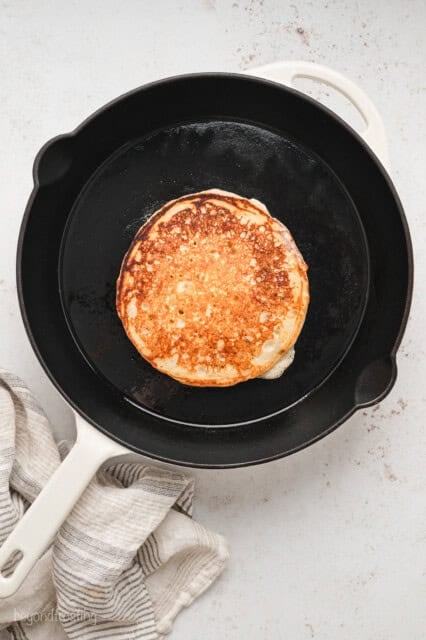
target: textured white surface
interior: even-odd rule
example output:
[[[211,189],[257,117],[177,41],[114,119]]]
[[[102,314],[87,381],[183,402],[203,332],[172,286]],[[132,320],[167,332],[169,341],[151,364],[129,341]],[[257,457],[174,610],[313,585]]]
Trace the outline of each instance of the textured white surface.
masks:
[[[220,0],[176,2],[94,0],[69,2],[1,0],[0,11],[0,364],[22,375],[39,398],[58,429],[70,428],[72,416],[41,370],[29,346],[20,319],[15,292],[14,255],[19,224],[32,184],[31,171],[34,154],[50,136],[73,129],[85,116],[115,96],[146,81],[181,72],[204,70],[240,70],[281,59],[305,59],[326,64],[350,76],[366,90],[383,116],[389,139],[392,175],[405,207],[414,240],[417,281],[409,326],[399,356],[399,377],[393,392],[379,407],[359,413],[324,441],[291,458],[260,467],[226,472],[194,472],[198,480],[197,519],[228,536],[232,555],[228,570],[215,587],[178,620],[173,637],[177,640],[260,639],[323,640],[423,640],[426,636],[426,493],[425,470],[426,430],[423,416],[426,410],[424,328],[426,288],[425,153],[426,147],[425,2],[403,0],[303,2]],[[320,96],[346,115],[346,105],[323,89]]]

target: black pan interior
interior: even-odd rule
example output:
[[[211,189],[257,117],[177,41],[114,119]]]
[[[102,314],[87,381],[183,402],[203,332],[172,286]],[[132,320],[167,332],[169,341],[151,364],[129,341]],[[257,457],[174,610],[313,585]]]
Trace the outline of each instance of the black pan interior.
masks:
[[[106,160],[91,178],[77,198],[63,237],[59,275],[63,306],[72,335],[90,366],[110,384],[112,392],[119,393],[139,408],[169,419],[193,424],[220,425],[253,421],[284,410],[304,397],[325,380],[346,353],[361,322],[368,294],[368,252],[365,235],[356,209],[349,195],[334,173],[316,154],[281,132],[251,123],[232,120],[208,120],[180,124],[159,129],[139,139],[132,140]],[[125,334],[115,308],[115,285],[123,256],[140,225],[157,209],[168,201],[182,195],[214,187],[231,191],[264,202],[273,216],[279,218],[291,231],[309,266],[311,301],[305,326],[296,347],[296,359],[284,376],[275,381],[255,380],[228,388],[201,388],[185,386],[152,368],[137,352]]]

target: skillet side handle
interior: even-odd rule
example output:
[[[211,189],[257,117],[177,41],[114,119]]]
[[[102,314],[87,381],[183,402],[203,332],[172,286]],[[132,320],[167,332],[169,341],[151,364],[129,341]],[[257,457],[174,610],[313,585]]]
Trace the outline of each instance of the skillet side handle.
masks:
[[[0,598],[5,598],[16,592],[40,556],[44,553],[62,524],[102,463],[111,457],[124,454],[126,450],[99,432],[76,413],[77,438],[74,445],[64,460],[56,470],[40,493],[0,549]],[[15,568],[11,573],[10,564]]]
[[[366,129],[358,133],[370,147],[388,172],[390,166],[386,133],[382,119],[374,104],[363,90],[355,83],[338,72],[326,66],[310,62],[300,61],[286,61],[269,64],[249,70],[245,73],[284,84],[294,88],[293,81],[297,78],[305,78],[324,83],[332,87],[344,95],[354,106],[359,112],[366,124]]]

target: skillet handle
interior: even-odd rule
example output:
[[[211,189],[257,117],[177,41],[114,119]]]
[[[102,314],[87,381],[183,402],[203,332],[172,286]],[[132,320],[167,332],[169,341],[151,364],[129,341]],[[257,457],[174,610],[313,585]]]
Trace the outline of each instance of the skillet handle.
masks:
[[[64,460],[51,477],[34,502],[26,512],[0,549],[0,598],[4,598],[16,592],[31,569],[47,548],[60,527],[100,466],[107,459],[128,452],[123,448],[99,432],[76,413],[77,441]],[[7,566],[11,563],[14,567],[13,573]]]
[[[390,166],[386,133],[381,116],[370,99],[360,87],[340,73],[328,67],[311,62],[297,61],[288,61],[274,63],[251,69],[247,73],[270,80],[282,83],[290,87],[294,86],[293,82],[295,78],[305,78],[325,83],[343,94],[359,112],[366,124],[366,129],[358,133],[371,148],[380,160],[384,167],[388,170]]]

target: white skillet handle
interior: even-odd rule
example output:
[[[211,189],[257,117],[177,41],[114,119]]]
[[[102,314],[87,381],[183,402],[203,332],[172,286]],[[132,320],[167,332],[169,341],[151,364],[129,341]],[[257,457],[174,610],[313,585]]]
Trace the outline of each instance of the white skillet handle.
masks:
[[[26,512],[0,549],[0,599],[5,598],[16,591],[38,559],[43,553],[102,463],[111,457],[124,454],[126,450],[99,432],[76,413],[77,436],[75,445],[51,477],[34,502]],[[13,573],[6,578],[1,571],[14,552],[21,552],[22,556]]]
[[[252,69],[247,72],[252,75],[279,82],[291,87],[295,78],[306,78],[324,83],[334,88],[348,98],[360,113],[366,124],[366,129],[358,133],[371,148],[380,160],[385,168],[390,168],[386,132],[380,115],[373,103],[360,87],[340,73],[328,67],[314,63],[301,61],[288,61],[274,63]]]

